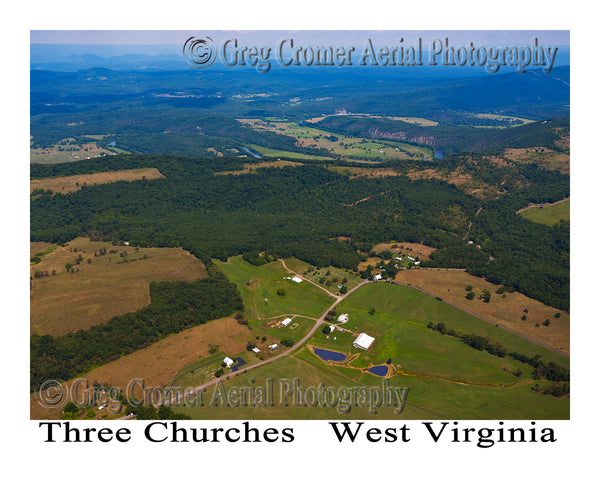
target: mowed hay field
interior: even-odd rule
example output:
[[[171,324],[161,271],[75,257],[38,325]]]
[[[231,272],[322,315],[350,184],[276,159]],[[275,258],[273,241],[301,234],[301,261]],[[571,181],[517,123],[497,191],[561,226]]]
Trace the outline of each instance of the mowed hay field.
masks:
[[[84,186],[98,185],[120,181],[150,180],[164,177],[157,168],[141,168],[139,169],[134,169],[104,172],[97,173],[38,179],[32,179],[30,182],[30,193],[37,189],[50,190],[55,193],[70,193],[79,190]]]
[[[232,317],[225,317],[186,330],[168,337],[147,347],[99,367],[79,377],[88,380],[90,387],[96,382],[100,384],[118,388],[126,392],[127,385],[133,379],[142,379],[147,387],[164,387],[170,384],[179,370],[200,359],[209,357],[211,345],[218,345],[218,351],[232,355],[245,350],[246,343],[253,334],[246,326],[241,325]],[[63,410],[54,411],[43,408],[35,401],[35,396],[31,394],[30,405],[31,419],[58,418]],[[71,386],[74,379],[66,383]]]
[[[396,282],[416,286],[441,298],[497,323],[566,353],[570,353],[570,317],[568,313],[546,305],[516,292],[501,294],[495,294],[499,287],[482,279],[460,271],[453,271],[413,269],[400,271],[395,278]],[[485,303],[478,298],[485,288],[492,294],[490,303]],[[465,298],[467,285],[472,285],[475,297],[472,301]],[[551,321],[549,326],[544,326],[543,322],[547,319]],[[553,317],[557,311],[561,313],[560,318]],[[522,320],[523,315],[527,316],[526,320]]]
[[[570,221],[570,198],[562,201],[551,204],[544,205],[544,207],[531,207],[520,211],[519,214],[531,221],[551,226],[562,220]]]
[[[40,263],[31,266],[30,317],[31,333],[60,335],[105,322],[115,316],[138,310],[150,303],[149,284],[153,281],[192,281],[207,276],[205,266],[194,256],[180,248],[136,248],[132,246],[115,246],[107,242],[94,242],[78,237],[64,246],[60,246],[42,257]],[[68,263],[73,264],[74,273],[68,273],[65,267]],[[48,276],[35,277],[35,271],[48,272]],[[93,256],[103,248],[107,251],[107,255]],[[82,258],[80,264],[75,264],[80,254]]]

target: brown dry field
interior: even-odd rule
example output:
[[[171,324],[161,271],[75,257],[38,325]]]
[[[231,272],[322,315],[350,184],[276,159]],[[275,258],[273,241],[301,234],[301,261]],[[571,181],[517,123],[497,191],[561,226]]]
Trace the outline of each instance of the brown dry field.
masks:
[[[219,351],[232,355],[244,351],[248,340],[253,337],[253,333],[245,326],[241,325],[232,317],[225,317],[186,330],[168,337],[147,347],[99,367],[81,376],[88,381],[90,386],[96,381],[101,385],[107,385],[119,388],[125,391],[130,380],[138,378],[144,380],[147,387],[163,387],[169,385],[179,370],[199,360],[210,356],[209,350],[211,345],[219,345]],[[53,418],[59,418],[62,411],[56,411],[45,409],[38,404],[34,395],[30,395],[30,414],[32,419]],[[71,385],[74,380],[70,380],[66,385]]]
[[[495,293],[499,286],[489,283],[482,279],[460,271],[444,271],[416,269],[399,271],[394,281],[417,286],[446,300],[469,310],[503,326],[507,327],[569,354],[570,350],[570,315],[562,310],[560,319],[554,318],[554,314],[559,310],[527,297],[517,292],[507,293],[505,298]],[[485,288],[493,294],[490,303],[485,303],[477,298]],[[475,299],[469,300],[465,299],[467,285],[472,285],[475,293]],[[527,308],[527,321],[520,320]],[[551,320],[549,327],[541,324],[547,319]],[[540,327],[535,327],[536,322]]]
[[[44,242],[30,242],[30,259],[38,253],[43,252],[51,246],[53,245],[52,243]]]
[[[448,173],[431,168],[430,169],[416,170],[409,171],[407,175],[411,180],[420,179],[440,179],[456,186],[460,188],[468,194],[476,197],[482,199],[498,195],[499,193],[498,189],[490,186],[479,180],[475,180],[470,174],[464,172],[459,168]]]
[[[146,179],[151,180],[165,177],[155,168],[142,168],[135,169],[96,173],[39,179],[34,179],[30,181],[30,193],[37,189],[51,190],[55,193],[69,193],[77,191],[84,185],[96,185],[110,183],[120,181],[130,181]]]
[[[510,148],[506,149],[504,153],[504,157],[509,160],[520,163],[534,163],[551,170],[557,170],[568,175],[570,171],[570,154],[556,152],[540,147],[532,147],[530,148],[520,148],[522,149]]]
[[[347,175],[353,177],[357,177],[372,178],[390,176],[402,176],[403,174],[399,172],[395,171],[391,169],[376,169],[356,167],[336,166],[330,166],[329,169],[338,173]]]
[[[251,173],[255,171],[260,168],[281,168],[285,166],[299,166],[303,165],[302,163],[283,160],[279,160],[271,162],[261,162],[254,164],[244,164],[244,170],[228,171],[216,172],[215,175],[238,175]]]
[[[381,243],[374,246],[373,250],[377,253],[385,250],[389,250],[395,253],[399,252],[405,254],[412,256],[418,256],[422,260],[429,260],[431,253],[437,250],[436,248],[417,243],[403,242],[392,242],[390,243]]]
[[[205,267],[197,258],[180,248],[140,248],[137,252],[133,246],[114,246],[107,242],[91,242],[87,239],[77,238],[63,246],[59,246],[52,252],[42,257],[42,262],[30,267],[32,277],[34,271],[48,271],[50,275],[45,277],[32,278],[30,295],[30,327],[32,333],[59,335],[105,322],[115,316],[138,310],[150,303],[149,285],[151,281],[176,280],[192,281],[206,276]],[[115,249],[117,253],[94,257],[94,253],[104,247],[109,251]],[[72,263],[79,272],[68,273],[65,268],[66,263]],[[128,263],[116,263],[124,259],[119,254],[127,252]],[[79,253],[84,258],[80,265],[74,265]],[[86,259],[91,259],[92,263],[88,264]],[[56,270],[56,275],[51,274],[52,270]],[[143,259],[144,254],[150,258]]]

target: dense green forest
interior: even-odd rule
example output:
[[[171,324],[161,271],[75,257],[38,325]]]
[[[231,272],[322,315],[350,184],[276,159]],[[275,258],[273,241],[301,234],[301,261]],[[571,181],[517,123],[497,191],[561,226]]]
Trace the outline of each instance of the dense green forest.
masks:
[[[395,240],[422,243],[441,249],[423,266],[462,267],[495,283],[502,283],[543,302],[561,309],[569,309],[569,227],[563,223],[550,227],[531,222],[514,213],[529,202],[551,202],[569,196],[569,177],[531,165],[514,167],[477,166],[469,156],[443,159],[439,167],[450,169],[461,164],[494,185],[504,185],[504,193],[497,198],[480,200],[441,180],[410,180],[407,176],[351,177],[337,173],[316,162],[281,168],[261,168],[256,173],[241,175],[215,175],[220,171],[238,170],[243,167],[239,158],[193,158],[131,155],[52,166],[32,165],[32,177],[54,176],[137,167],[157,167],[166,178],[156,181],[121,182],[84,188],[71,194],[35,197],[31,204],[31,241],[65,242],[77,236],[108,240],[126,240],[142,246],[181,246],[200,258],[217,258],[225,260],[232,255],[268,251],[280,257],[294,256],[317,266],[334,266],[356,269],[361,257],[361,245]],[[481,246],[481,250],[466,245],[465,236],[472,221],[469,238]],[[401,171],[411,162],[396,162],[394,167]],[[336,237],[351,237],[350,243],[329,240]]]

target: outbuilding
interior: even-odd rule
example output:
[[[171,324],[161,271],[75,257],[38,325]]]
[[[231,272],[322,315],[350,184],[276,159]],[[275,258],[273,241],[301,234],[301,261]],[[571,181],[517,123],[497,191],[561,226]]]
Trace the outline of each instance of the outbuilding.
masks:
[[[365,333],[360,333],[353,343],[353,346],[359,348],[366,350],[369,348],[375,339]]]
[[[286,318],[279,324],[283,327],[285,327],[291,323],[292,319],[290,318]]]

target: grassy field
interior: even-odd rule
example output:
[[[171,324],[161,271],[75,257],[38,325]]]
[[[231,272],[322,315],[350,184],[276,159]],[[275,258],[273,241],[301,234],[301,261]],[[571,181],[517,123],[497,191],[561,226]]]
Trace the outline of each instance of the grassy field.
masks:
[[[103,154],[109,156],[112,152],[104,148],[100,148],[94,143],[89,143],[81,145],[76,144],[73,138],[68,138],[62,140],[50,148],[30,148],[30,163],[40,163],[47,164],[71,162],[89,158],[94,158]]]
[[[350,323],[341,326],[351,328],[355,333],[340,331],[327,335],[318,329],[307,344],[348,354],[347,361],[341,365],[328,363],[319,358],[307,347],[286,358],[226,380],[224,388],[274,385],[274,406],[232,408],[211,404],[214,388],[207,389],[204,406],[177,409],[195,418],[260,419],[391,418],[414,419],[437,418],[478,419],[491,418],[514,419],[569,418],[569,399],[540,395],[532,389],[534,384],[547,385],[547,380],[532,380],[531,368],[509,357],[502,358],[469,347],[457,338],[446,336],[427,328],[426,323],[443,321],[448,327],[488,337],[513,351],[523,352],[529,355],[540,354],[546,362],[553,361],[568,368],[568,359],[485,322],[417,290],[388,283],[378,283],[364,286],[342,302],[337,310],[350,314]],[[396,373],[389,378],[390,385],[410,388],[406,409],[400,416],[390,407],[382,407],[374,418],[365,407],[355,407],[348,413],[341,413],[333,406],[301,407],[281,404],[280,386],[282,382],[299,380],[301,387],[373,387],[381,384],[381,379],[365,371],[369,366],[382,364],[390,359]],[[376,340],[368,352],[351,346],[358,331],[370,333]],[[524,375],[518,379],[512,372],[523,371]],[[375,308],[374,314],[368,313],[371,307]]]
[[[365,332],[381,340],[375,343],[368,353],[372,364],[380,364],[391,358],[396,362],[397,357],[402,367],[410,370],[415,367],[414,359],[421,357],[439,358],[440,351],[433,355],[418,353],[433,348],[431,344],[437,336],[429,337],[430,331],[425,327],[430,321],[435,323],[442,322],[449,328],[490,338],[506,347],[510,351],[517,351],[531,355],[540,354],[545,361],[553,361],[559,365],[568,366],[569,359],[488,323],[431,296],[411,288],[384,282],[364,286],[346,299],[337,307],[337,312],[349,313],[349,321],[342,327],[355,332]],[[463,347],[459,340],[439,335],[437,342],[450,342],[441,350],[446,350],[457,341]],[[483,353],[469,348],[463,351],[468,355]],[[370,308],[375,308],[374,315],[369,313]],[[487,353],[483,356],[497,358]]]
[[[510,116],[495,114],[488,114],[480,113],[478,114],[474,114],[475,117],[484,119],[503,120],[508,120],[519,121],[523,123],[515,123],[514,126],[526,124],[535,122],[534,121],[526,118]]]
[[[98,173],[39,179],[34,179],[30,181],[30,193],[37,189],[51,190],[55,193],[70,193],[79,190],[84,186],[88,186],[102,184],[111,183],[119,181],[127,181],[127,182],[144,179],[151,180],[165,177],[155,168],[142,168],[136,169],[104,172]]]
[[[567,353],[570,351],[570,314],[545,305],[540,302],[527,297],[517,292],[505,292],[501,294],[496,293],[499,287],[479,278],[460,271],[452,271],[416,269],[400,271],[395,278],[397,282],[414,285],[446,300],[467,309],[488,319]],[[486,289],[492,293],[491,301],[486,303],[479,299],[479,295]],[[468,293],[465,289],[468,285],[472,286],[476,295],[473,300],[467,300],[464,296]],[[542,325],[548,318],[550,325]],[[555,314],[560,314],[559,318],[555,318]],[[525,314],[527,320],[521,320]]]
[[[557,223],[561,220],[569,221],[570,217],[570,199],[568,199],[552,204],[544,205],[544,207],[533,207],[522,210],[519,214],[531,221],[551,226]]]
[[[363,159],[376,160],[399,159],[409,159],[414,158],[426,160],[432,160],[432,151],[425,147],[420,147],[396,141],[377,142],[357,137],[341,135],[333,135],[329,132],[309,126],[288,122],[266,122],[255,119],[239,119],[242,123],[259,130],[265,130],[294,137],[299,146],[324,149],[335,155],[339,155],[347,159]],[[288,154],[281,152],[280,156],[292,157]],[[261,153],[259,148],[253,146],[251,147]]]
[[[215,262],[223,271],[231,281],[235,283],[240,291],[246,307],[246,316],[250,319],[257,319],[263,321],[284,315],[291,315],[296,314],[314,318],[319,318],[332,302],[327,294],[306,281],[298,284],[284,278],[290,276],[281,263],[277,261],[258,267],[251,265],[238,256],[230,258],[227,262]],[[285,290],[285,295],[276,294],[279,289]]]
[[[352,117],[379,118],[390,120],[402,121],[408,123],[410,123],[421,126],[434,126],[438,125],[438,122],[433,120],[427,119],[420,117],[410,117],[396,116],[392,117],[376,115],[366,114],[351,114]],[[325,115],[327,116],[316,117],[306,120],[309,122],[318,122],[328,117],[335,116],[337,115]]]
[[[49,253],[42,256],[40,262],[31,266],[30,317],[31,333],[59,335],[102,323],[117,315],[138,310],[150,303],[149,287],[150,281],[173,280],[192,281],[206,276],[204,265],[199,260],[180,248],[138,248],[131,246],[115,246],[106,242],[91,242],[87,239],[77,238],[63,246],[57,246]],[[107,251],[106,255],[94,256],[104,247]],[[71,264],[73,273],[67,272],[65,264]],[[37,244],[32,250],[37,250],[41,245]]]
[[[331,160],[331,157],[295,152],[283,150],[274,149],[251,144],[249,147],[261,155],[267,157],[282,157],[302,160],[302,159],[325,160]]]
[[[310,266],[296,269],[292,268],[286,259],[286,265],[293,270],[301,275],[305,278],[320,285],[324,288],[333,293],[338,294],[342,285],[346,285],[346,288],[349,290],[361,283],[362,279],[356,275],[350,270],[333,267],[320,268]]]
[[[406,407],[402,413],[396,413],[393,407],[379,407],[376,414],[370,413],[367,407],[352,406],[349,412],[343,413],[337,409],[339,405],[295,406],[290,398],[283,403],[281,387],[297,380],[301,388],[325,386],[336,388],[380,387],[382,383],[380,378],[353,368],[333,367],[323,362],[305,348],[296,354],[255,370],[244,373],[223,382],[226,390],[236,387],[252,387],[273,385],[273,406],[245,406],[234,408],[211,403],[215,388],[209,388],[204,395],[204,405],[195,407],[178,407],[174,409],[197,419],[376,419],[397,419],[401,420],[418,419],[563,419],[569,417],[569,401],[536,394],[531,388],[531,382],[525,381],[507,386],[494,385],[488,386],[471,385],[414,377],[393,376],[390,380],[390,386],[408,388]]]

